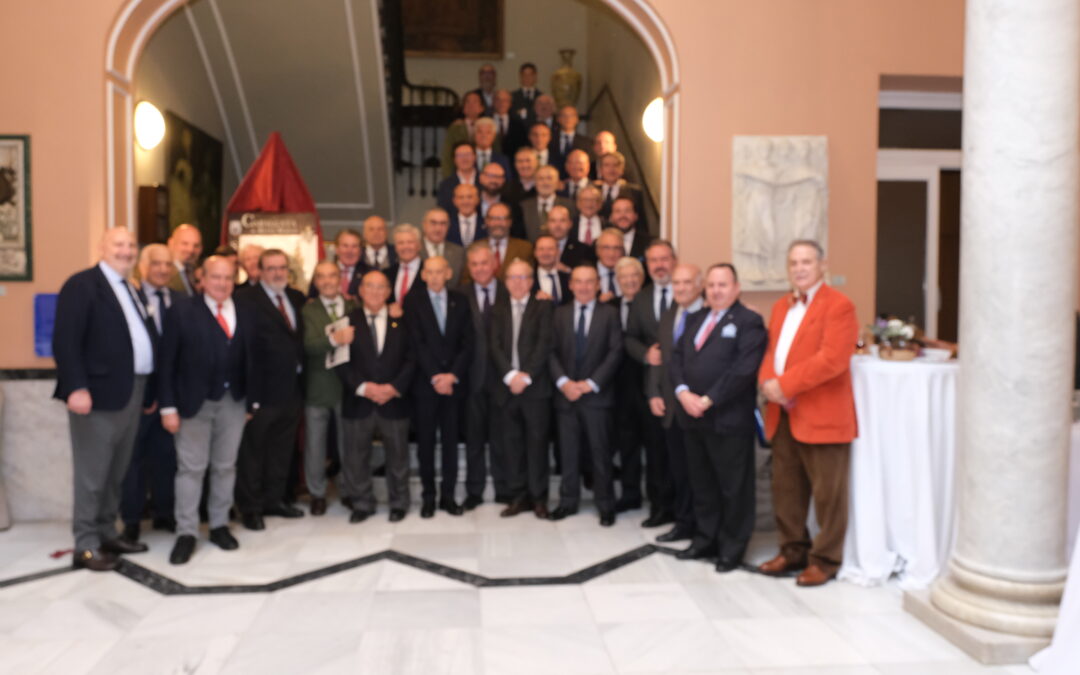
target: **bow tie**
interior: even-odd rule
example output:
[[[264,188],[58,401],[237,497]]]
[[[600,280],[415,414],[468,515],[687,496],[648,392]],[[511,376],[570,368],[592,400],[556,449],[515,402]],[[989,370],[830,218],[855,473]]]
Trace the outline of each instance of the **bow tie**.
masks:
[[[792,297],[792,304],[797,304],[799,303],[808,304],[809,297],[807,294],[803,294],[796,291]]]

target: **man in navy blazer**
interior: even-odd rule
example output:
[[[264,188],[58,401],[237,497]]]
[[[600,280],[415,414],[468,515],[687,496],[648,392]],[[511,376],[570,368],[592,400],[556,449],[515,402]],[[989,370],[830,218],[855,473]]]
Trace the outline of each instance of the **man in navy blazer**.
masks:
[[[434,515],[436,503],[435,462],[436,429],[440,432],[442,474],[439,489],[438,508],[452,515],[462,515],[463,509],[455,500],[458,461],[459,419],[466,390],[466,379],[474,346],[473,326],[467,298],[459,292],[446,288],[453,271],[444,257],[434,256],[424,260],[421,274],[427,288],[409,294],[404,301],[404,319],[411,340],[417,367],[412,389],[422,491],[421,518],[429,518]]]
[[[467,249],[475,241],[486,239],[487,232],[483,217],[479,212],[480,197],[477,187],[469,184],[461,184],[454,188],[452,209],[448,210],[450,214],[450,228],[446,239]]]
[[[73,531],[75,542],[74,567],[102,571],[116,569],[116,554],[147,551],[146,545],[119,538],[116,528],[121,484],[132,454],[141,412],[155,405],[151,377],[154,372],[157,331],[143,300],[128,279],[137,256],[134,235],[124,227],[109,228],[102,238],[100,263],[69,278],[62,287],[57,302],[53,347],[57,368],[57,382],[54,397],[67,403],[73,452]]]
[[[236,476],[236,463],[245,424],[247,387],[253,367],[251,345],[255,337],[255,314],[252,305],[232,301],[235,267],[228,258],[213,255],[203,263],[203,293],[176,301],[167,313],[161,351],[158,396],[163,426],[174,435],[177,449],[177,470],[175,479],[177,538],[170,556],[170,563],[185,564],[194,551],[199,528],[199,507],[206,471],[210,472],[207,502],[210,541],[224,550],[235,550],[239,546],[228,527]]]
[[[717,572],[729,572],[740,565],[754,527],[754,445],[757,372],[767,347],[768,335],[761,316],[738,302],[739,288],[735,267],[721,262],[708,269],[705,286],[706,306],[687,319],[685,329],[676,344],[668,372],[678,401],[676,412],[683,424],[694,503],[696,530],[691,545],[676,555],[681,559],[717,558]]]
[[[550,300],[556,306],[568,303],[573,299],[569,287],[570,273],[559,268],[559,251],[557,239],[550,234],[544,234],[535,240],[533,253],[537,264],[531,290],[539,300]]]

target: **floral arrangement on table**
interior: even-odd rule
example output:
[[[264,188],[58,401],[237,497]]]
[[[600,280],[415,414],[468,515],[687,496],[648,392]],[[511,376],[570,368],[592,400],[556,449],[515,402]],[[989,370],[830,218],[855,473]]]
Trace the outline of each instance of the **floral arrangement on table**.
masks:
[[[884,359],[905,361],[914,359],[919,352],[920,344],[916,337],[920,332],[917,326],[912,322],[905,322],[895,317],[880,317],[869,327],[878,345],[878,356]]]

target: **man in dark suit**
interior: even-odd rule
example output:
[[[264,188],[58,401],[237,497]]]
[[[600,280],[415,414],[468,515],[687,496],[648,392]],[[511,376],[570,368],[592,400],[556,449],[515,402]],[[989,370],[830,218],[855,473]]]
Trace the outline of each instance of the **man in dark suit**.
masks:
[[[536,194],[536,173],[540,167],[539,158],[535,150],[530,147],[521,147],[514,153],[514,169],[506,188],[506,202],[519,206],[526,199]]]
[[[237,457],[245,424],[247,386],[252,376],[251,346],[256,336],[254,308],[249,304],[235,303],[232,298],[235,267],[228,259],[212,256],[204,262],[204,293],[178,301],[168,312],[160,359],[159,398],[163,426],[176,438],[177,470],[175,479],[177,538],[169,558],[172,564],[186,564],[194,551],[199,528],[199,507],[207,468],[210,472],[207,500],[210,541],[224,550],[235,550],[240,546],[228,529],[229,511],[233,501]]]
[[[498,128],[494,120],[489,117],[483,117],[477,120],[475,135],[476,169],[481,172],[488,164],[497,164],[504,169],[505,175],[509,175],[511,167],[509,157],[500,151],[497,144]]]
[[[413,225],[404,222],[394,228],[393,240],[398,259],[385,273],[391,284],[391,293],[390,300],[392,313],[396,316],[400,316],[398,310],[402,309],[405,298],[411,292],[423,289],[425,283],[420,273],[422,261],[420,254],[422,236],[420,230]]]
[[[545,226],[548,215],[554,207],[559,206],[572,210],[574,206],[573,201],[563,196],[557,194],[558,184],[558,173],[555,167],[543,166],[536,171],[536,195],[520,201],[519,208],[523,225],[523,238],[533,242],[542,234],[546,232]]]
[[[509,235],[512,225],[512,219],[510,207],[505,204],[499,203],[492,206],[485,221],[488,236],[485,241],[495,257],[496,271],[496,278],[502,282],[507,267],[513,259],[532,260],[532,246],[530,242]],[[469,281],[469,269],[463,271],[463,281]]]
[[[71,276],[61,289],[57,303],[53,350],[57,366],[57,385],[53,396],[67,404],[73,453],[74,506],[73,527],[75,542],[74,567],[102,571],[116,569],[116,554],[147,551],[145,544],[129,542],[117,537],[116,525],[121,483],[128,467],[138,429],[140,412],[156,405],[149,381],[153,373],[157,333],[142,300],[127,278],[136,259],[136,244],[132,233],[124,227],[108,229],[102,239],[100,264]]]
[[[337,267],[339,271],[339,294],[348,299],[356,298],[356,290],[365,268],[362,259],[363,246],[361,234],[352,228],[343,228],[336,233],[334,240],[334,254]],[[314,283],[309,286],[308,298],[318,298],[319,291]]]
[[[559,255],[558,244],[555,238],[550,234],[540,235],[536,241],[533,251],[537,264],[532,290],[538,300],[550,300],[556,306],[568,303],[572,300],[572,295],[569,289],[569,273],[559,269]]]
[[[380,434],[386,453],[386,477],[391,523],[405,518],[410,500],[408,481],[409,460],[408,455],[409,406],[406,397],[416,372],[411,345],[403,322],[390,316],[387,301],[390,295],[390,282],[382,272],[372,271],[364,275],[359,292],[362,304],[350,316],[350,324],[359,327],[350,348],[350,361],[335,368],[344,383],[342,407],[345,453],[342,459],[341,491],[344,500],[351,508],[350,523],[362,522],[375,512],[376,504],[372,481],[371,450],[375,431]]]
[[[622,333],[617,309],[597,301],[599,281],[594,267],[579,266],[572,271],[570,285],[575,302],[556,308],[553,324],[555,342],[550,361],[551,376],[559,392],[555,397],[561,453],[562,477],[559,505],[550,515],[555,521],[577,513],[580,497],[580,452],[586,452],[592,467],[593,488],[601,526],[612,526],[615,520],[615,504],[610,439],[611,409],[615,402],[613,383],[622,354]]]
[[[654,240],[645,252],[647,270],[652,281],[635,299],[631,306],[625,343],[627,356],[643,368],[661,367],[662,359],[658,336],[658,329],[663,315],[674,303],[671,277],[676,258],[672,245],[664,240]],[[660,415],[646,414],[644,421],[645,427],[644,438],[646,461],[646,494],[650,503],[650,514],[643,527],[656,527],[673,521],[673,490],[668,469],[668,454]]]
[[[565,159],[563,169],[567,175],[558,194],[574,201],[581,190],[593,184],[588,177],[590,164],[589,156],[585,151],[578,149],[573,149]]]
[[[657,327],[656,346],[648,349],[645,357],[649,366],[646,376],[646,394],[651,413],[663,427],[666,467],[670,480],[668,488],[660,491],[658,500],[650,490],[651,509],[649,518],[642,523],[642,527],[655,527],[674,522],[673,528],[657,537],[657,541],[666,542],[691,540],[695,532],[692,488],[689,475],[683,431],[683,422],[675,414],[678,404],[668,372],[673,356],[674,345],[684,332],[688,317],[698,311],[702,305],[702,277],[700,269],[696,265],[680,264],[673,269],[671,282],[673,303],[662,316]],[[628,351],[636,351],[636,347],[629,347]],[[638,339],[644,334],[638,331]]]
[[[529,61],[521,65],[519,69],[519,79],[520,87],[512,92],[512,110],[513,114],[523,120],[531,119],[534,104],[536,100],[543,93],[536,87],[537,81],[537,70],[535,65]]]
[[[623,234],[623,255],[638,259],[641,263],[645,263],[645,253],[650,241],[649,233],[639,226],[637,214],[632,200],[627,197],[619,197],[613,206],[610,225],[618,229]]]
[[[497,143],[502,153],[508,157],[513,158],[517,150],[527,143],[525,123],[520,116],[512,112],[512,97],[509,91],[500,88],[494,94],[491,118],[495,121],[497,132]]]
[[[504,517],[511,517],[531,508],[538,518],[546,519],[549,515],[546,504],[549,479],[548,445],[552,388],[549,372],[549,359],[553,341],[551,326],[553,307],[552,302],[530,297],[534,271],[528,262],[519,259],[511,262],[507,271],[506,284],[510,299],[509,303],[494,309],[490,339],[494,373],[502,379],[494,386],[493,401],[502,418],[507,465],[507,481],[512,502],[499,514]]]
[[[616,401],[613,415],[615,427],[613,438],[613,453],[619,456],[621,494],[616,503],[616,513],[642,507],[642,463],[643,447],[647,442],[648,407],[643,394],[644,368],[640,362],[624,356],[619,365],[615,381]],[[625,344],[634,301],[641,294],[645,279],[645,273],[642,264],[634,258],[621,257],[615,266],[616,275],[622,294],[608,302],[619,311],[621,327]]]
[[[580,242],[572,231],[572,213],[570,209],[564,206],[556,205],[548,212],[547,231],[556,240],[559,250],[559,268],[567,272],[580,265],[588,265],[595,264],[597,260],[596,252],[594,247]]]
[[[441,180],[436,190],[436,202],[438,206],[449,211],[454,209],[453,199],[456,186],[463,184],[476,185],[478,181],[478,173],[476,165],[476,150],[471,141],[463,141],[454,146],[451,156],[452,169],[443,180]]]
[[[754,446],[757,373],[767,346],[768,336],[761,316],[738,302],[739,288],[735,268],[727,263],[711,266],[706,277],[706,300],[708,307],[689,318],[684,333],[675,345],[669,373],[680,405],[675,414],[685,417],[685,437],[694,495],[694,507],[697,526],[691,546],[676,555],[683,560],[717,556],[717,572],[729,572],[740,565],[754,527]]]
[[[540,166],[552,165],[553,160],[551,148],[551,128],[547,125],[540,122],[535,122],[530,127],[528,131],[528,137],[529,145],[536,151]]]
[[[453,195],[453,209],[448,211],[450,215],[450,227],[446,240],[467,248],[475,241],[486,238],[487,234],[482,217],[477,210],[480,202],[478,189],[474,185],[462,184],[454,188]]]
[[[363,245],[360,262],[360,276],[371,270],[377,270],[384,271],[397,262],[397,256],[392,246],[388,244],[389,231],[385,219],[378,215],[372,215],[365,219],[362,226],[363,240]]]
[[[279,249],[267,249],[260,257],[261,280],[258,286],[249,288],[237,295],[237,302],[251,304],[255,315],[255,338],[252,345],[254,371],[248,386],[248,400],[253,416],[246,428],[237,463],[236,503],[244,527],[253,530],[264,529],[264,515],[300,518],[304,512],[285,503],[290,465],[302,409],[302,367],[304,363],[302,309],[305,299],[302,293],[288,286],[289,256]]]
[[[557,118],[558,129],[553,131],[550,148],[552,153],[549,162],[559,168],[560,176],[565,179],[567,175],[565,163],[572,150],[583,150],[587,155],[592,152],[593,139],[576,132],[580,120],[576,108],[571,105],[565,105],[559,110]],[[586,168],[586,176],[588,172]]]
[[[198,228],[190,224],[181,224],[172,231],[168,240],[167,245],[172,256],[175,273],[169,284],[169,288],[181,296],[192,296],[195,292],[194,269],[202,249],[202,236]]]
[[[468,378],[469,394],[466,404],[466,458],[467,464],[465,509],[470,510],[482,503],[488,474],[487,447],[490,451],[490,470],[497,503],[509,503],[510,499],[499,416],[494,409],[490,396],[499,379],[491,360],[488,338],[495,308],[509,304],[509,294],[495,277],[496,269],[494,254],[484,240],[471,245],[465,253],[471,280],[461,288],[468,300],[473,323],[474,346]]]
[[[421,251],[421,258],[425,259],[436,256],[440,256],[446,259],[451,268],[452,276],[449,284],[452,288],[459,285],[465,261],[465,255],[464,248],[460,245],[447,240],[450,227],[450,218],[448,213],[440,208],[432,208],[425,213],[422,225],[423,237]]]
[[[494,65],[490,63],[484,63],[478,71],[479,87],[466,93],[479,95],[484,107],[484,115],[490,115],[493,109],[494,97],[496,89],[497,75]]]
[[[633,201],[635,210],[644,229],[648,231],[647,213],[645,209],[644,193],[640,185],[633,184],[624,179],[625,165],[625,158],[621,153],[614,151],[600,156],[597,161],[599,165],[599,179],[593,183],[601,192],[602,199],[600,213],[604,218],[609,218],[614,201],[618,198],[623,197],[629,198]]]
[[[460,293],[446,288],[452,273],[446,259],[438,256],[425,259],[422,274],[427,290],[411,293],[404,302],[404,319],[412,344],[416,365],[416,375],[411,389],[414,402],[414,415],[422,489],[421,518],[434,516],[436,505],[435,463],[436,432],[438,429],[441,448],[441,479],[439,490],[438,508],[452,515],[460,515],[464,512],[455,499],[458,462],[459,414],[467,389],[465,382],[473,348],[474,338],[472,318],[466,297]]]

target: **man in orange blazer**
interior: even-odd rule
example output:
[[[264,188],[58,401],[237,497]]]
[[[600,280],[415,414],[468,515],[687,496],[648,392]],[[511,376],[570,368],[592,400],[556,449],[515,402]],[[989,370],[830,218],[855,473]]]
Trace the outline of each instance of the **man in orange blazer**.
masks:
[[[759,373],[759,388],[768,401],[765,429],[773,448],[773,499],[781,546],[778,556],[758,567],[762,573],[779,576],[802,569],[795,582],[801,586],[817,586],[832,580],[840,566],[847,520],[850,441],[856,436],[856,418],[850,373],[850,360],[856,345],[859,330],[853,303],[846,296],[824,283],[825,267],[823,248],[813,240],[796,240],[788,248],[788,274],[795,291],[774,303],[769,324],[769,345]],[[811,543],[806,524],[811,497],[821,530]]]

